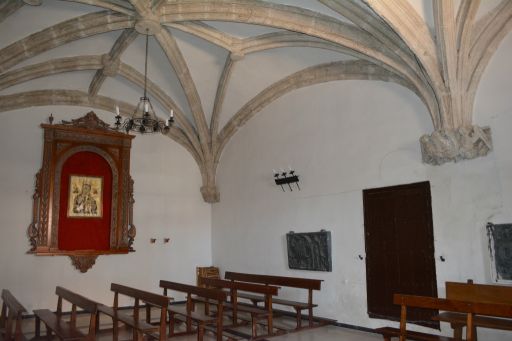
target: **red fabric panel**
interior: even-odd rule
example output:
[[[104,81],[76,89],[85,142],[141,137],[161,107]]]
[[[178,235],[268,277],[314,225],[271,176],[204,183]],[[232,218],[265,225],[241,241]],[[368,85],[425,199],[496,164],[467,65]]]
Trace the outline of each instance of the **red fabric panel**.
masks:
[[[59,220],[58,243],[60,250],[110,250],[110,232],[111,216],[112,194],[112,171],[107,161],[101,155],[91,152],[78,152],[69,157],[63,165],[61,177],[60,204]],[[102,210],[103,214],[102,218],[87,218],[67,217],[70,180],[70,175],[103,177],[103,203]]]

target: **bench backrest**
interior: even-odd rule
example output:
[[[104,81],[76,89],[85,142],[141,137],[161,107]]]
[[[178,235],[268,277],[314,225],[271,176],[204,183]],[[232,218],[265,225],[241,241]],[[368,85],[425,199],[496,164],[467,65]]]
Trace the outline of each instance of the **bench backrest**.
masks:
[[[1,294],[2,302],[2,307],[0,315],[0,329],[3,329],[5,334],[4,337],[5,340],[13,340],[17,341],[22,339],[22,331],[21,329],[22,315],[27,311],[10,292],[9,290],[3,289]]]
[[[160,287],[164,289],[164,294],[167,295],[167,290],[172,290],[187,293],[214,300],[219,301],[226,301],[226,297],[227,297],[226,293],[220,290],[212,289],[196,286],[174,282],[162,280],[160,282]]]
[[[320,290],[322,280],[305,278],[289,277],[281,276],[265,275],[230,272],[226,271],[225,274],[225,280],[231,280],[245,282],[282,286],[291,287],[314,290]]]
[[[77,306],[90,314],[89,331],[87,339],[94,339],[97,327],[98,319],[98,315],[97,308],[99,303],[98,303],[87,298],[62,287],[57,286],[55,292],[58,297],[57,310],[56,314],[60,317],[62,313],[63,300],[67,301],[72,304],[72,309],[69,323],[74,327],[76,327],[77,315]]]
[[[407,307],[413,307],[449,311],[467,314],[466,324],[467,328],[466,337],[466,341],[473,341],[473,319],[475,314],[508,318],[512,318],[512,305],[508,304],[503,304],[475,302],[419,296],[395,294],[393,300],[394,304],[401,305],[400,329],[401,333],[400,337],[400,341],[405,341],[406,337],[406,321]]]
[[[491,303],[497,303],[512,304],[512,286],[479,284],[456,282],[446,282],[446,298],[465,301]]]
[[[134,298],[135,298],[136,302],[140,300],[155,306],[163,308],[167,308],[171,298],[157,294],[137,289],[114,283],[111,283],[111,291],[114,291],[116,295],[114,302],[114,308],[118,308],[117,295],[120,294]]]
[[[208,287],[226,288],[252,292],[259,293],[267,295],[277,295],[279,287],[274,286],[251,283],[243,282],[237,282],[225,280],[209,278],[202,278],[200,282]]]
[[[59,314],[62,313],[62,298],[72,304],[72,306],[77,306],[87,312],[93,314],[97,314],[97,307],[98,303],[87,298],[62,287],[58,286],[57,285],[55,293],[59,297],[59,301],[57,311]]]

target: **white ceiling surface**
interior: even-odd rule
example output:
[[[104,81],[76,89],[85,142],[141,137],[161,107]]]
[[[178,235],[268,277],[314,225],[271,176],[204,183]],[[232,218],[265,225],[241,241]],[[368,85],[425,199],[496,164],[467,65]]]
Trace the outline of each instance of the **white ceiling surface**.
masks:
[[[340,53],[311,48],[297,48],[274,49],[251,54],[236,62],[227,87],[226,96],[220,118],[220,129],[245,103],[271,84],[297,71],[313,65],[350,58]],[[189,34],[174,29],[166,28],[174,35],[187,64],[200,97],[207,122],[211,119],[218,82],[221,75],[228,52],[222,48]],[[24,37],[60,22],[102,9],[92,6],[63,1],[44,0],[41,6],[24,6],[0,24],[0,49]],[[175,73],[164,52],[154,38],[150,38],[150,49],[148,67],[148,77],[166,92],[177,104],[193,124],[192,117],[186,97]],[[38,55],[14,67],[17,68],[59,57],[85,55],[96,55],[108,53],[122,31],[117,31],[77,40]],[[80,71],[70,74],[62,74],[31,81],[0,92],[0,95],[21,91],[52,88],[66,88],[86,91],[95,72]],[[100,89],[99,94],[130,102],[135,105],[142,94],[142,89],[137,95],[137,87],[118,76],[113,79],[109,78]],[[204,22],[234,37],[245,38],[278,31],[274,28],[236,23],[214,22]],[[140,35],[121,56],[121,60],[143,74],[144,68],[144,38]],[[273,0],[276,3],[301,7],[346,21],[347,20],[319,2],[310,0]],[[425,20],[432,30],[433,21],[432,0],[410,0],[411,4]],[[484,0],[480,9],[479,16],[496,6],[499,0]],[[157,113],[162,117],[166,117],[168,113]],[[119,92],[123,88],[128,92]]]
[[[310,66],[341,60],[353,59],[350,57],[341,53],[320,49],[295,47],[267,50],[245,56],[243,60],[239,61],[234,67],[234,71],[231,77],[231,81],[228,86],[226,100],[220,118],[220,127],[222,127],[242,106],[267,87],[287,76]]]

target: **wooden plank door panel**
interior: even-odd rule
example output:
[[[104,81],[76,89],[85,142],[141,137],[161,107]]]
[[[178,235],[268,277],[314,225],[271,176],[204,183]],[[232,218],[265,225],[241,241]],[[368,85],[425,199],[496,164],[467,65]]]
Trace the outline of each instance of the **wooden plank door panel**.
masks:
[[[392,304],[393,293],[411,294],[437,297],[437,285],[435,268],[434,249],[430,186],[428,182],[413,184],[366,190],[363,191],[365,230],[365,238],[367,281],[368,313],[370,317],[399,320],[400,314],[400,307]],[[411,322],[423,321],[418,324],[439,328],[439,323],[430,319],[436,312],[417,309],[411,309],[408,318]]]

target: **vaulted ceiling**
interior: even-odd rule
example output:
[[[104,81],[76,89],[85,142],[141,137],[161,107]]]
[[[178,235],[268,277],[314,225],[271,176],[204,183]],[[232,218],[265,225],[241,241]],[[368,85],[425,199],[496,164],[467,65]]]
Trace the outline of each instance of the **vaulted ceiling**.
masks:
[[[148,93],[164,112],[174,110],[177,122],[167,135],[188,150],[199,166],[203,181],[202,194],[206,202],[217,202],[220,196],[215,183],[216,169],[225,146],[242,125],[268,104],[290,91],[324,82],[352,79],[394,82],[413,91],[426,106],[432,121],[434,132],[421,138],[423,160],[433,164],[485,155],[492,147],[489,131],[473,125],[473,102],[480,79],[493,53],[512,27],[512,1],[448,0],[308,0],[296,1],[222,0],[78,0],[70,1],[40,0],[8,0],[0,2],[0,30],[8,30],[14,19],[30,21],[44,7],[67,9],[67,18],[42,27],[27,24],[28,30],[18,41],[0,42],[0,112],[32,106],[53,105],[77,105],[113,111],[117,104],[125,116],[134,111],[134,103],[109,93],[105,85],[111,79],[121,79],[130,86],[143,87],[141,32],[148,30],[152,36],[150,68],[158,64],[157,71],[149,72]],[[261,67],[251,57],[256,55],[271,60],[267,65],[277,65],[266,79],[256,79],[248,86],[243,80],[248,68]],[[54,76],[62,77],[66,85],[58,88],[49,88],[38,81]],[[88,55],[76,54],[76,44],[86,44]],[[128,58],[128,54],[137,52],[138,58]],[[101,42],[93,41],[94,37],[102,37]]]

